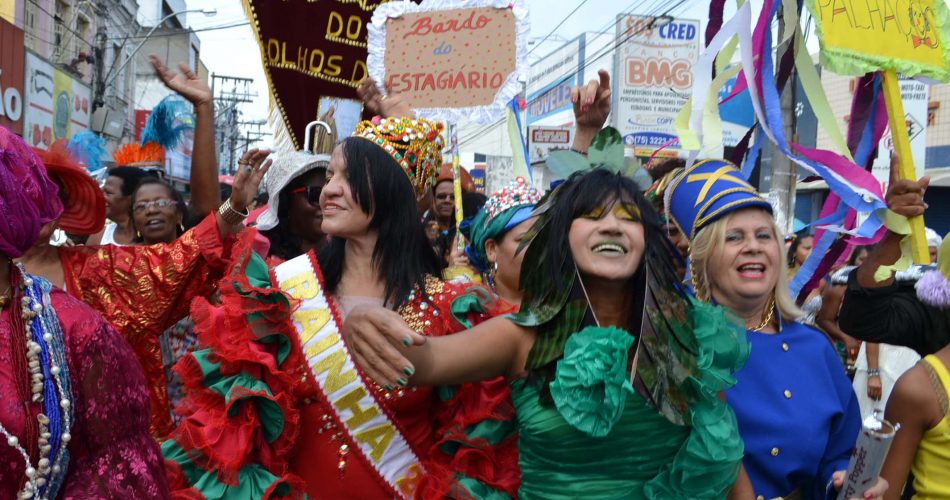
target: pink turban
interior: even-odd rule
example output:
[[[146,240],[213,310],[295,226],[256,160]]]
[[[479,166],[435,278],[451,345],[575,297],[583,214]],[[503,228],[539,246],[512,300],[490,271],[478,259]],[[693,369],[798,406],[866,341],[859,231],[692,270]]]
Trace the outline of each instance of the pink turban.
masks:
[[[21,257],[36,241],[43,226],[59,217],[63,209],[56,184],[49,179],[40,160],[21,138],[0,125],[0,254],[13,258]]]

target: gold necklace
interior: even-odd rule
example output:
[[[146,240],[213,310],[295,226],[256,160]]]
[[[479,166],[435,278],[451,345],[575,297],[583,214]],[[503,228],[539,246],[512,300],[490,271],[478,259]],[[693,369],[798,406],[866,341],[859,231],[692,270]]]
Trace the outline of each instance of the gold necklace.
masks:
[[[8,286],[6,290],[0,295],[0,309],[6,306],[9,302],[12,294],[10,294],[11,286]]]
[[[768,305],[767,313],[764,313],[764,318],[760,324],[751,330],[756,332],[760,332],[766,327],[770,324],[774,316],[775,304],[774,296],[771,296]]]

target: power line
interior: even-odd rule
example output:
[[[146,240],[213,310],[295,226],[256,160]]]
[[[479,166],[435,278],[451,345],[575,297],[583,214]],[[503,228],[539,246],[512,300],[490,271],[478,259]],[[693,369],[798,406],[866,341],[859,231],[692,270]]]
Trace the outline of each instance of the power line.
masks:
[[[154,38],[173,36],[177,36],[184,32],[189,32],[193,33],[229,29],[249,25],[249,21],[241,21],[228,24],[197,29],[181,28],[175,28],[171,31],[166,33],[156,33],[147,38]],[[106,40],[116,40],[121,39],[124,41],[132,39],[141,39],[146,38],[144,35],[134,35],[127,37],[122,37],[106,38]]]
[[[620,45],[629,38],[629,36],[621,42],[615,42],[611,45],[604,48],[587,62],[584,66],[575,71],[571,71],[565,74],[560,81],[556,82],[555,86],[565,82],[572,78],[601,58],[613,49]],[[460,147],[477,139],[503,123],[505,119],[502,119],[485,126],[459,141]],[[616,20],[608,22],[599,32],[606,32],[608,28],[615,27],[620,23],[623,15],[630,15],[636,2],[636,0],[617,16]],[[655,12],[659,10],[662,6],[662,0],[655,0],[651,5],[650,9]],[[675,5],[666,11],[669,13],[680,4]],[[646,13],[645,17],[657,17]],[[638,33],[631,33],[631,36],[638,34]]]
[[[670,18],[674,17],[674,11],[680,8],[687,0],[680,0],[660,15],[648,14],[642,16],[654,18],[654,22],[636,31],[632,32],[621,40],[617,41],[601,50],[587,61],[584,66],[575,71],[571,71],[553,85],[555,87],[566,82],[621,45],[633,37],[638,35],[648,28],[652,28],[656,20],[660,18]],[[505,119],[500,119],[474,132],[467,137],[459,140],[459,148],[477,139],[503,123]],[[617,20],[607,24],[604,31],[612,24],[616,25],[623,19],[619,14]],[[653,7],[654,11],[658,11],[662,4],[657,7]],[[631,15],[631,11],[621,13],[624,15]],[[653,5],[658,5],[655,1]]]
[[[530,50],[527,55],[530,55],[554,33],[575,13],[584,5],[586,4],[588,0],[582,0],[578,5],[551,30],[548,34],[544,36],[542,40],[535,45],[535,47]]]

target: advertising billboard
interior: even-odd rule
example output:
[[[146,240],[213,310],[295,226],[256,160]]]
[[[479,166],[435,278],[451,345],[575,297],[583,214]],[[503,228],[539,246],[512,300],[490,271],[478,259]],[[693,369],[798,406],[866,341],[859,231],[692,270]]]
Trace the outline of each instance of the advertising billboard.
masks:
[[[638,156],[646,156],[677,138],[674,126],[675,117],[687,102],[693,85],[692,69],[698,58],[701,46],[700,21],[682,19],[662,20],[654,17],[621,15],[618,19],[617,28],[618,47],[614,74],[615,90],[615,113],[614,122],[624,139],[625,144],[634,148]],[[680,149],[676,143],[666,146],[671,152]]]

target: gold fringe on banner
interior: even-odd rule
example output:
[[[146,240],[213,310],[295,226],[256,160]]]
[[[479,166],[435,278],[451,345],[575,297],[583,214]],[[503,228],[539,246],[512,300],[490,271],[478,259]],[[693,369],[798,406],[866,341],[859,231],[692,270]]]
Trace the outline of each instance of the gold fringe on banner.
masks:
[[[282,103],[276,93],[266,61],[265,47],[261,39],[259,22],[251,0],[240,0],[251,25],[253,33],[261,54],[261,62],[267,81],[269,93],[269,113],[268,120],[273,129],[275,150],[279,152],[294,151],[301,149],[303,144],[288,125],[289,121]]]

